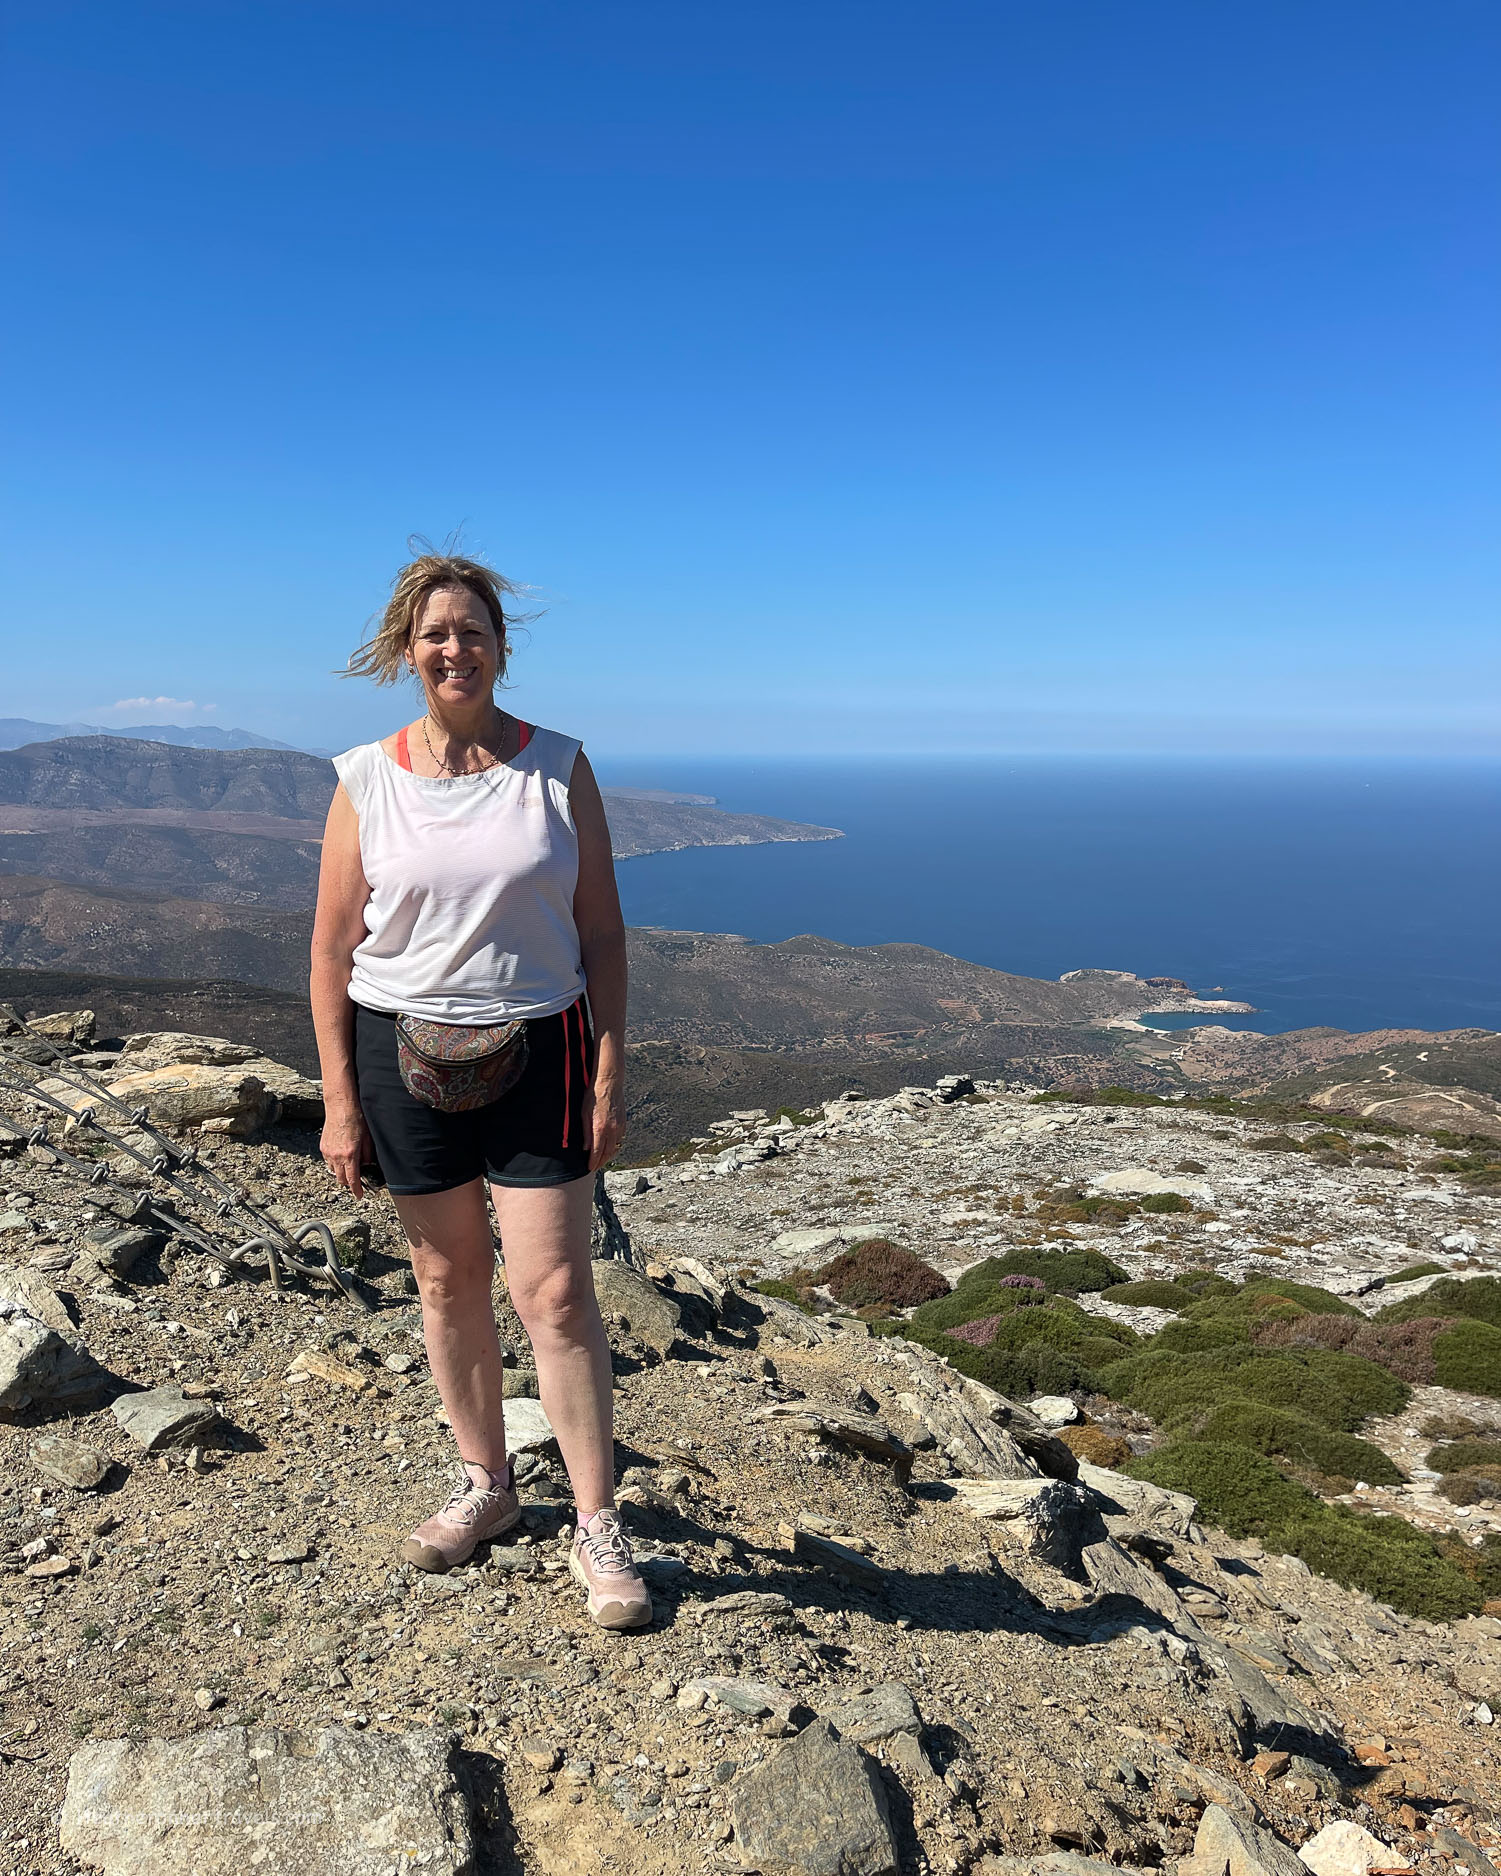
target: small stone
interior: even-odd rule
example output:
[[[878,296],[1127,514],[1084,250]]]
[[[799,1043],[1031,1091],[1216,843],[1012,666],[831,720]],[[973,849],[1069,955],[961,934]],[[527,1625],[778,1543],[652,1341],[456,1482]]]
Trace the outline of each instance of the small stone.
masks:
[[[1037,1397],[1028,1403],[1029,1410],[1047,1427],[1054,1430],[1077,1423],[1081,1418],[1081,1410],[1070,1397],[1059,1395]]]
[[[1257,1753],[1252,1761],[1251,1768],[1254,1774],[1268,1783],[1288,1770],[1291,1755],[1284,1751],[1264,1750]]]
[[[198,1436],[220,1419],[218,1409],[211,1401],[188,1400],[176,1384],[170,1383],[152,1389],[123,1395],[113,1402],[111,1411],[125,1433],[149,1454],[168,1446],[197,1443]]]
[[[372,1383],[366,1374],[319,1349],[305,1349],[294,1358],[288,1370],[288,1375],[307,1374],[357,1393],[365,1391]]]
[[[56,1578],[70,1574],[76,1568],[73,1560],[65,1555],[57,1555],[44,1558],[27,1566],[24,1573],[28,1578]]]
[[[30,1449],[31,1462],[45,1475],[58,1483],[76,1490],[91,1490],[101,1484],[110,1463],[84,1441],[61,1435],[46,1435],[36,1441]]]
[[[563,1765],[563,1755],[557,1748],[544,1741],[534,1739],[524,1741],[520,1749],[522,1757],[529,1766],[542,1773],[553,1773]]]
[[[653,1698],[663,1701],[673,1698],[677,1691],[677,1684],[670,1679],[662,1678],[651,1683],[649,1691]]]
[[[286,1565],[303,1563],[312,1556],[312,1545],[306,1540],[298,1540],[274,1547],[267,1552],[266,1561],[271,1564]]]
[[[193,1699],[196,1706],[205,1713],[212,1711],[224,1703],[224,1695],[205,1686],[200,1686],[194,1692]]]

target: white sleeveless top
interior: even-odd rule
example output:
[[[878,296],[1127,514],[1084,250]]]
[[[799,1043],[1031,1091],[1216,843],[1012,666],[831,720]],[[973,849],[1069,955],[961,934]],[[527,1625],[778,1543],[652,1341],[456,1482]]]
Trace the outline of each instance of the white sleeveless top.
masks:
[[[513,760],[474,775],[430,779],[403,768],[376,743],[359,746],[333,759],[335,768],[358,817],[361,860],[371,892],[363,914],[368,935],[354,950],[349,996],[370,1009],[474,1025],[550,1015],[571,1006],[585,987],[573,907],[579,848],[569,800],[569,781],[581,744],[556,732],[538,728]]]

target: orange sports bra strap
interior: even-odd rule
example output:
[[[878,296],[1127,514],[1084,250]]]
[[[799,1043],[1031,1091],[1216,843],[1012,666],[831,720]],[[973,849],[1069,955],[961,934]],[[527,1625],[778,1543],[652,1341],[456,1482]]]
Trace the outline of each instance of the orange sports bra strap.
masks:
[[[397,732],[396,745],[396,755],[399,766],[410,771],[412,767],[408,746],[408,726],[404,726]]]

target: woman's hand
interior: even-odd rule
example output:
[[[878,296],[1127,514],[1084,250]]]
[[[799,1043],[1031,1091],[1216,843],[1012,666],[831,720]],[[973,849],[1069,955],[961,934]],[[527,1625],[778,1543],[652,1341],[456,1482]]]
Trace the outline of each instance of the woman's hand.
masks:
[[[596,1079],[594,1085],[586,1091],[583,1106],[585,1137],[590,1147],[590,1172],[597,1171],[613,1159],[623,1142],[626,1130],[626,1120],[623,1086],[612,1080]]]
[[[360,1109],[353,1106],[327,1109],[320,1144],[322,1156],[340,1186],[346,1188],[356,1200],[363,1196],[361,1167],[374,1159],[373,1146]]]

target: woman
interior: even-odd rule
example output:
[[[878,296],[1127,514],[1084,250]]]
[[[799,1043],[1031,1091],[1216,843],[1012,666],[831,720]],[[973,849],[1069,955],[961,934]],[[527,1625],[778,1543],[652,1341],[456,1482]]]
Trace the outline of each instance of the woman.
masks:
[[[652,1609],[614,1505],[611,1363],[589,1267],[593,1176],[622,1143],[626,953],[608,831],[597,783],[577,742],[507,715],[494,700],[509,654],[502,597],[514,590],[492,570],[467,559],[426,554],[401,570],[377,631],[348,667],[383,684],[414,674],[425,693],[425,714],[387,738],[342,754],[324,839],[310,987],[324,1086],[323,1157],[340,1183],[358,1198],[362,1162],[378,1161],[410,1246],[431,1370],[456,1438],[464,1475],[445,1505],[413,1530],[401,1555],[421,1570],[448,1571],[518,1521],[520,1510],[504,1432],[502,1362],[491,1297],[494,1249],[485,1189],[493,1200],[511,1299],[534,1345],[540,1399],[556,1433],[577,1504],[570,1563],[594,1621],[607,1629],[643,1626]],[[450,1112],[400,1055],[398,1031],[457,1050],[518,1018],[502,1059],[521,1078],[488,1104]]]

